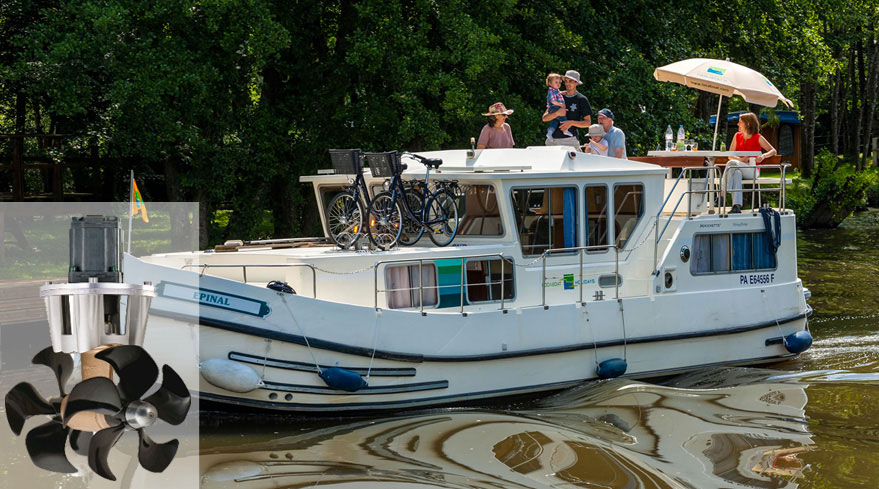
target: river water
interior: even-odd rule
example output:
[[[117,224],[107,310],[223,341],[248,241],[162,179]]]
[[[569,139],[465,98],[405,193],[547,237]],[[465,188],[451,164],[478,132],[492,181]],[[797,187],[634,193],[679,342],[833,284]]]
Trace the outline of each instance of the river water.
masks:
[[[879,487],[879,210],[848,218],[839,230],[799,232],[799,275],[812,293],[811,303],[816,313],[809,325],[815,340],[812,348],[796,359],[767,368],[719,368],[673,378],[658,385],[621,379],[591,383],[531,403],[491,409],[448,409],[366,420],[303,422],[289,425],[218,422],[214,427],[201,427],[199,460],[202,487],[221,488],[332,487],[556,488],[822,488]]]
[[[816,313],[808,323],[815,340],[811,349],[793,360],[766,368],[719,368],[672,378],[660,383],[615,380],[589,383],[533,402],[492,408],[441,409],[379,418],[347,420],[300,420],[283,424],[263,419],[215,418],[195,435],[196,423],[185,423],[174,431],[150,435],[157,439],[181,438],[181,449],[168,472],[181,472],[177,488],[249,489],[310,487],[379,488],[437,487],[446,488],[821,488],[879,487],[879,210],[848,218],[839,230],[799,232],[799,275],[812,293],[811,303]],[[111,463],[121,480],[115,484],[93,476],[80,459],[78,475],[55,474],[35,469],[23,449],[23,437],[14,437],[0,421],[0,488],[171,487],[149,476],[171,477],[137,470],[137,436],[124,437]],[[19,351],[4,351],[3,363],[22,363],[47,342],[45,324],[18,329],[40,333]],[[55,389],[51,373],[36,371],[32,380],[41,393]],[[0,393],[10,388],[13,375],[7,373],[6,386],[0,374]]]

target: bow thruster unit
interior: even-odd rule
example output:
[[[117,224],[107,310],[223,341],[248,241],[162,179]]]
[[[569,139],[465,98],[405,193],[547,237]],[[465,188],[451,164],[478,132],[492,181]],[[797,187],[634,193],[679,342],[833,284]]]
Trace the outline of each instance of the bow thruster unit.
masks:
[[[31,362],[50,367],[54,372],[59,386],[59,396],[47,400],[30,384],[22,382],[8,392],[5,399],[7,419],[13,432],[19,436],[28,417],[41,415],[50,417],[46,423],[30,430],[26,436],[27,451],[36,466],[55,472],[70,473],[77,471],[65,456],[65,446],[69,437],[71,447],[81,455],[87,455],[90,468],[105,479],[116,480],[107,462],[109,451],[126,431],[137,431],[140,439],[138,457],[141,466],[153,472],[161,472],[170,464],[178,448],[178,439],[156,444],[143,430],[160,419],[175,425],[183,422],[191,404],[190,394],[182,379],[167,364],[162,367],[162,383],[156,388],[159,372],[158,366],[142,347],[151,299],[156,295],[151,283],[129,284],[123,281],[120,225],[117,217],[91,216],[73,218],[70,231],[70,264],[67,283],[48,283],[39,290],[46,303],[52,345],[39,352]],[[66,394],[65,386],[74,369],[73,357],[76,353],[80,356],[82,379]]]

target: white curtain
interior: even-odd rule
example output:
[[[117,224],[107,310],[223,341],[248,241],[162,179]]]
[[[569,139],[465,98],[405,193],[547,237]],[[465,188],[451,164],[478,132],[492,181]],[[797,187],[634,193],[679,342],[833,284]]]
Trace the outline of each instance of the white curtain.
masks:
[[[419,264],[405,265],[391,266],[386,269],[386,286],[388,301],[388,308],[397,309],[415,307],[420,307],[421,292],[419,290]],[[426,262],[423,266],[424,276],[422,284],[423,288],[424,306],[431,306],[437,304],[437,281],[435,264]]]

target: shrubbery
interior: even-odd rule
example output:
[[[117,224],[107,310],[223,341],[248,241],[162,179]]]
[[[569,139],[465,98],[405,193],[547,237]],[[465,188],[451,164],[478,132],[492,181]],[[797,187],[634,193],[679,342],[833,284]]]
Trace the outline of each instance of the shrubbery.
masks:
[[[811,178],[796,178],[787,193],[787,206],[796,212],[798,226],[802,228],[835,228],[857,209],[867,205],[867,192],[879,185],[879,173],[875,168],[857,172],[853,165],[823,149],[815,158],[815,164]]]

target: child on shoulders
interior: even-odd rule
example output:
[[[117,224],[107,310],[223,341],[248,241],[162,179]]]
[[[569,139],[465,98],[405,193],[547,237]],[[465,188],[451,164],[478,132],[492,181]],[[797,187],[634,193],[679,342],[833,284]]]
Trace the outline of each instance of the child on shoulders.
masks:
[[[548,87],[547,96],[547,112],[551,114],[556,112],[560,109],[566,108],[563,96],[560,91],[562,76],[557,73],[550,73],[545,80]],[[552,120],[547,131],[547,138],[552,139],[552,135],[557,130],[560,122],[568,120],[565,116],[561,116]],[[574,135],[567,130],[562,132],[569,137]]]

